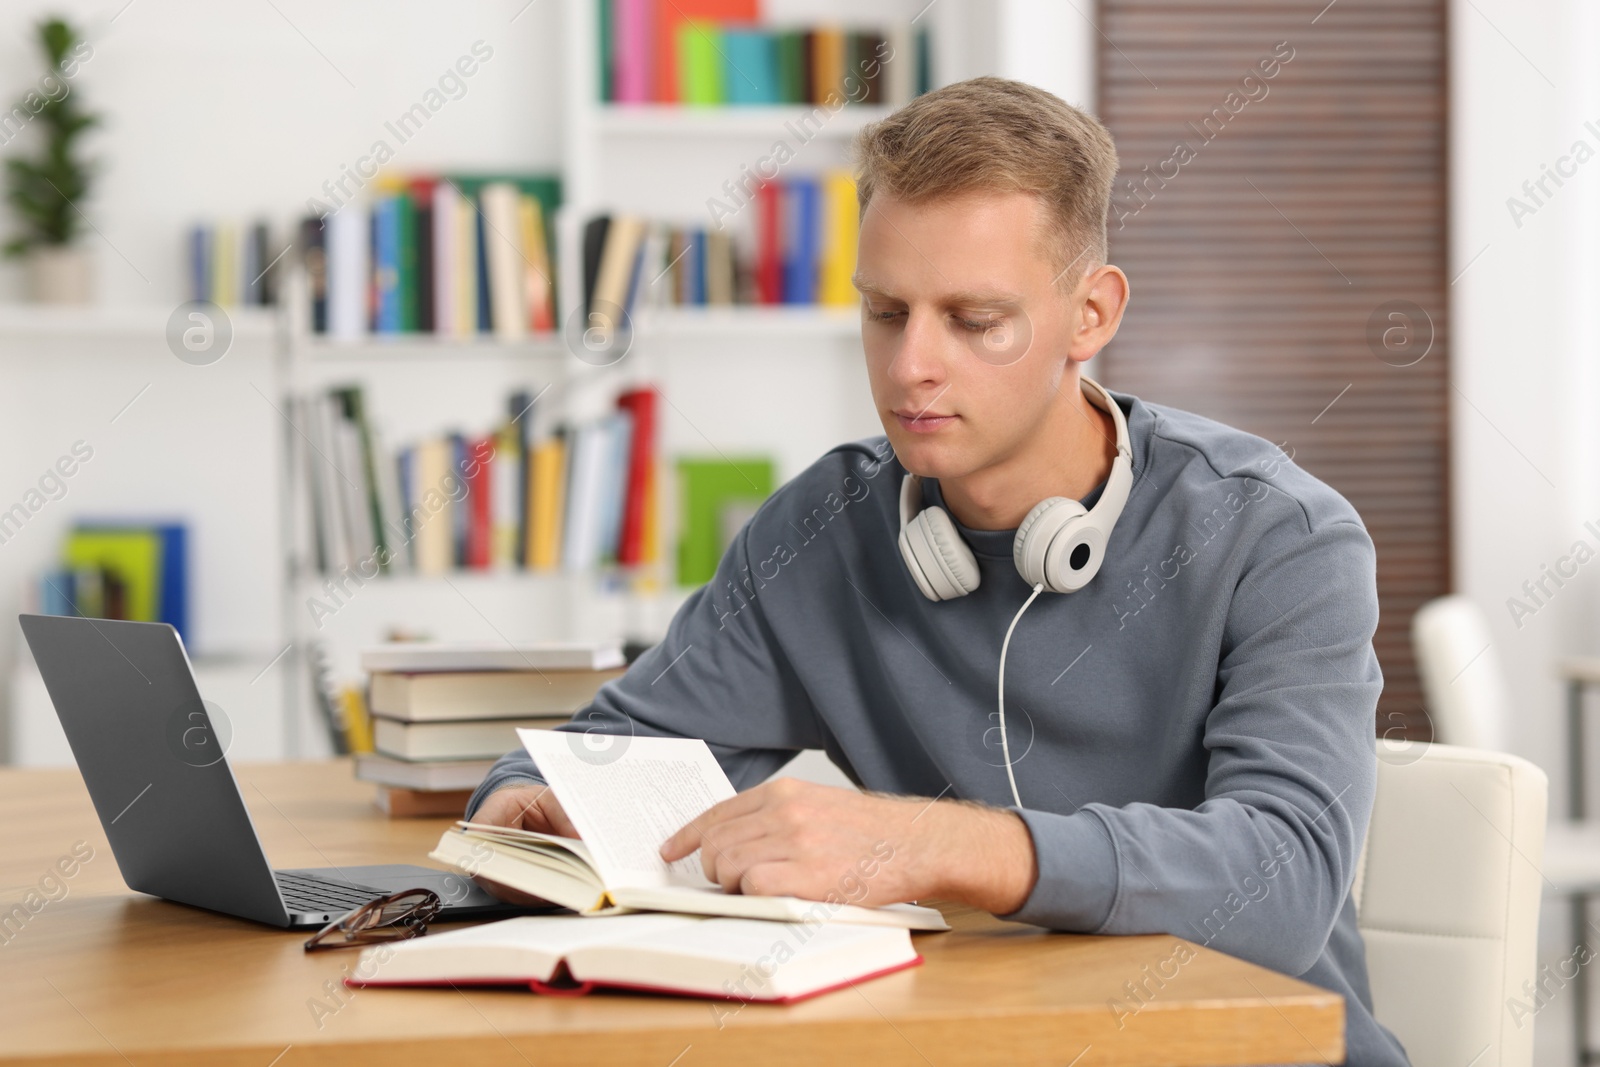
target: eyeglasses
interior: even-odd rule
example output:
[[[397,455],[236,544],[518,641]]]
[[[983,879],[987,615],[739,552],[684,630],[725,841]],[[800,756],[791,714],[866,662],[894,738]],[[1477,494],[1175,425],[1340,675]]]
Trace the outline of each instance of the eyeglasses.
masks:
[[[436,917],[443,905],[440,896],[432,890],[417,888],[392,894],[372,900],[330,923],[306,941],[304,945],[306,951],[342,948],[409,938],[425,933],[429,922]]]

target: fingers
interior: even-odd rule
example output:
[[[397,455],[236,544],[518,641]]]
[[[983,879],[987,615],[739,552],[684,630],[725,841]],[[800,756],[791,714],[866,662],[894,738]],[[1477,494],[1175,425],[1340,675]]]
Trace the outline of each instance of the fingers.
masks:
[[[747,815],[734,817],[722,822],[707,826],[700,831],[699,843],[702,869],[708,880],[719,882],[728,888],[727,881],[718,875],[731,866],[738,867],[740,863],[732,858],[734,852],[771,835],[770,821],[764,809]]]
[[[570,821],[547,786],[516,785],[496,790],[487,797],[474,815],[472,821],[574,837],[578,836]]]
[[[563,837],[578,838],[580,835],[560,804],[553,790],[546,790],[539,799],[538,805],[549,827],[549,832]]]
[[[762,808],[768,801],[769,783],[746,791],[712,806],[669,837],[661,846],[660,853],[663,859],[670,863],[690,854],[702,845],[702,834],[709,827],[736,817],[749,814]]]

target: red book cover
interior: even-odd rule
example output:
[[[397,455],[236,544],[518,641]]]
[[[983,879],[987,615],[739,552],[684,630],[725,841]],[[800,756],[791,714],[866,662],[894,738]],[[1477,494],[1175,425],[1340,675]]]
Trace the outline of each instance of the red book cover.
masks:
[[[690,19],[701,19],[719,22],[754,23],[760,19],[759,0],[658,0],[654,18],[655,50],[653,97],[656,102],[673,103],[678,102],[677,35],[679,24]]]
[[[489,569],[491,554],[492,520],[490,464],[499,460],[493,459],[495,442],[492,436],[472,442],[471,450],[475,461],[468,476],[468,500],[470,505],[467,535],[467,551],[466,566],[475,569]]]
[[[633,420],[621,536],[617,562],[624,566],[636,565],[642,561],[644,516],[647,497],[646,488],[654,466],[655,446],[656,394],[653,388],[645,387],[624,393],[618,397],[617,405],[629,411]]]
[[[582,996],[597,990],[612,990],[684,996],[708,999],[787,1005],[803,1001],[921,965],[925,959],[919,954],[911,959],[855,978],[789,996],[744,998],[732,993],[712,993],[669,986],[646,985],[598,980],[578,980],[574,979],[563,960],[550,980],[531,978],[519,980],[501,978],[489,979],[462,978],[388,981],[380,978],[364,979],[357,974],[346,973],[344,983],[347,987],[412,988],[447,985],[454,986],[526,986],[533,992],[549,996],[566,997]]]
[[[776,181],[764,181],[757,187],[756,277],[757,296],[760,304],[782,304],[781,187]]]

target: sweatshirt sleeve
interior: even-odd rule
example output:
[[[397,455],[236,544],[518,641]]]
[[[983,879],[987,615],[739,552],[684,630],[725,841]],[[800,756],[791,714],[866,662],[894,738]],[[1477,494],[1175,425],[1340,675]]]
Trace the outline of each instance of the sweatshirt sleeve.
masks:
[[[1383,679],[1371,642],[1378,620],[1374,545],[1358,521],[1335,521],[1310,530],[1302,515],[1292,522],[1279,522],[1262,535],[1240,573],[1226,616],[1214,707],[1206,718],[1203,743],[1209,754],[1204,799],[1193,811],[1138,802],[1119,807],[1090,802],[1070,814],[1018,810],[1031,834],[1038,860],[1038,881],[1021,909],[1005,917],[1063,930],[1113,935],[1170,933],[1291,975],[1306,973],[1321,954],[1353,881],[1376,789],[1375,710]]]
[[[689,596],[674,616],[662,641],[642,654],[623,675],[601,686],[593,702],[558,729],[571,733],[574,748],[600,762],[620,754],[634,735],[703,738],[737,790],[762,782],[804,748],[823,748],[823,738],[812,704],[778,644],[749,581],[752,537],[761,537],[770,524],[778,524],[794,483],[777,490],[744,526],[723,557],[712,580]],[[471,797],[466,812],[469,819],[491,792],[508,785],[544,784],[532,759],[519,749],[500,758]]]

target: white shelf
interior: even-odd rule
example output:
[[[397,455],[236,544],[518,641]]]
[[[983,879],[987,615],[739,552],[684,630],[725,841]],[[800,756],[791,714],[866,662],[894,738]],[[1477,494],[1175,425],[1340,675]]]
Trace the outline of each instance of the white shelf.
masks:
[[[743,336],[766,338],[777,336],[828,337],[847,339],[859,336],[861,321],[859,309],[855,307],[822,307],[807,305],[744,305],[740,306],[678,306],[648,307],[639,312],[636,329],[641,340],[656,337]]]
[[[514,584],[526,587],[552,586],[568,582],[583,575],[561,570],[528,570],[519,568],[502,570],[488,569],[453,569],[442,573],[426,574],[411,571],[382,573],[373,578],[363,580],[357,595],[371,589],[386,589],[405,592],[409,595],[420,588],[448,588],[447,582],[463,589]],[[327,581],[339,579],[337,573],[304,572],[295,579],[308,593],[320,590]]]
[[[305,352],[312,362],[320,364],[400,360],[521,359],[557,359],[567,354],[559,334],[531,336],[515,340],[507,340],[489,336],[460,337],[427,333],[403,333],[399,334],[376,334],[357,339],[338,339],[320,335],[308,335],[304,343]]]
[[[72,339],[164,337],[168,321],[177,305],[68,306],[55,305],[0,304],[0,340],[11,338],[55,338]],[[274,328],[277,308],[251,306],[225,308],[236,337],[270,337]]]
[[[667,104],[592,104],[596,132],[607,135],[684,137],[771,136],[782,134],[790,125],[810,136],[842,138],[852,136],[868,123],[886,117],[892,110],[885,106],[846,105],[830,115],[825,105],[752,105],[690,106]],[[810,126],[802,125],[802,120],[812,118]]]

